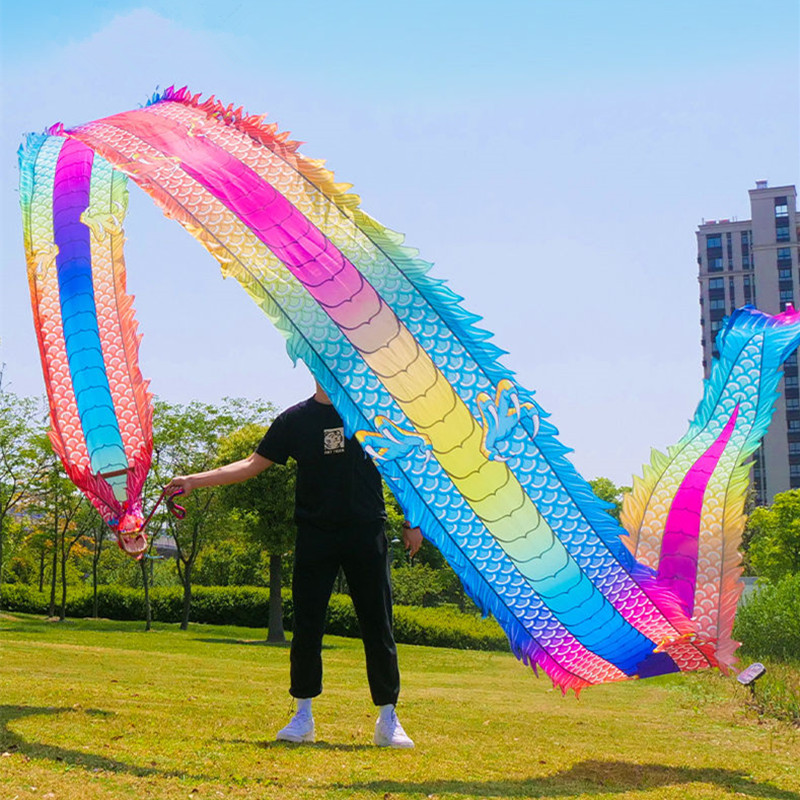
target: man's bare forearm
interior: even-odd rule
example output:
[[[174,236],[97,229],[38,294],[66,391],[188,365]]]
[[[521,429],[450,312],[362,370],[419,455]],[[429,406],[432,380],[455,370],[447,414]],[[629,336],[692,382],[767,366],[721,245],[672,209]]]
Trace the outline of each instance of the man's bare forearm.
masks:
[[[166,493],[173,493],[182,490],[186,495],[197,488],[235,484],[242,482],[259,474],[274,463],[254,452],[247,458],[210,470],[185,476],[175,476],[166,487]]]

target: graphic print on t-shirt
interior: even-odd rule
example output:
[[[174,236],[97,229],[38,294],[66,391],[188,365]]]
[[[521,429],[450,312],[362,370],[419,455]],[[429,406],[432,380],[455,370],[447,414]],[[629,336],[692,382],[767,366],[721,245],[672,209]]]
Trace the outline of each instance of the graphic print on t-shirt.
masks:
[[[324,429],[324,454],[328,455],[344,453],[345,449],[345,444],[344,431],[343,427],[332,428]]]

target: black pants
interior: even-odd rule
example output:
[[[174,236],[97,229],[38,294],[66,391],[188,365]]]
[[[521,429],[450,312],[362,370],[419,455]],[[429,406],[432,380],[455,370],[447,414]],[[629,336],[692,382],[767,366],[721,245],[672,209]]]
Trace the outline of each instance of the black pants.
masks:
[[[399,674],[396,648],[392,631],[392,610],[388,550],[383,521],[352,524],[343,529],[322,529],[306,524],[298,524],[292,587],[294,614],[294,631],[291,646],[291,695],[298,698],[313,698],[322,692],[322,666],[321,651],[326,611],[336,576],[340,567],[344,570],[359,623],[365,651],[368,679],[373,702],[377,705],[395,704],[399,693]]]

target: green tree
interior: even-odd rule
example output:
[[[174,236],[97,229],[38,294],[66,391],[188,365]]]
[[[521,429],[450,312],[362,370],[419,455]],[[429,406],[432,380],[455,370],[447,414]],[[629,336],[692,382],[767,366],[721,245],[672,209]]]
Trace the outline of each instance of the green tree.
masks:
[[[387,513],[386,531],[390,542],[392,585],[393,599],[400,604],[437,606],[449,603],[456,603],[462,612],[473,611],[477,608],[468,597],[458,577],[439,550],[426,539],[413,559],[405,549],[402,537],[402,525],[405,517],[399,504],[388,487],[384,483],[384,496]]]
[[[792,490],[776,494],[770,507],[759,507],[753,511],[748,524],[751,534],[748,553],[750,565],[757,576],[776,582],[787,575],[800,573],[800,490]]]
[[[261,546],[253,538],[249,530],[252,521],[248,518],[241,520],[242,526],[241,531],[228,530],[226,539],[208,544],[199,557],[195,570],[195,583],[207,586],[268,586],[269,558],[263,551]]]
[[[29,522],[24,516],[20,518],[14,517],[6,522],[6,549],[4,573],[4,583],[18,583],[31,585],[35,582],[37,563],[36,554],[32,545],[34,538]]]
[[[61,571],[62,600],[60,606],[62,613],[65,606],[67,564],[72,549],[84,532],[75,537],[76,520],[85,501],[70,479],[66,477],[61,462],[53,450],[50,440],[46,435],[39,435],[34,441],[38,474],[30,486],[31,498],[26,507],[29,518],[35,525],[32,538],[39,540],[41,556],[40,589],[42,588],[45,551],[49,551],[51,558],[49,577],[50,588],[49,617],[56,614],[59,567]]]
[[[285,467],[275,466],[242,483],[221,487],[223,501],[230,510],[238,512],[239,518],[249,520],[249,529],[253,537],[269,555],[269,605],[268,642],[285,642],[282,618],[281,579],[283,558],[292,551],[295,530],[293,520],[296,467],[292,460]],[[225,464],[245,458],[252,454],[263,436],[266,428],[260,425],[251,423],[225,437],[219,445],[219,464]]]
[[[61,566],[62,598],[60,620],[64,620],[63,611],[66,599],[66,566],[69,553],[77,539],[72,537],[76,519],[85,501],[70,479],[65,475],[62,464],[52,449],[49,439],[41,441],[42,461],[47,470],[42,479],[40,499],[43,520],[51,531],[52,559],[50,579],[50,591],[49,616],[54,616],[56,609],[56,590],[59,570]]]
[[[105,522],[98,513],[89,532],[89,536],[91,540],[91,566],[93,601],[93,617],[98,618],[98,589],[99,567],[104,545],[108,535],[108,528]]]
[[[102,521],[96,509],[83,497],[73,491],[73,496],[77,501],[74,512],[60,528],[59,535],[60,570],[61,578],[61,597],[59,613],[59,620],[63,622],[66,616],[68,562],[76,547],[83,549],[90,540],[92,527],[96,525],[98,520]]]
[[[619,521],[624,494],[631,491],[631,487],[625,486],[616,486],[610,479],[603,477],[598,477],[588,482],[595,495],[600,499],[608,503],[612,506],[607,512],[616,520]]]
[[[159,400],[155,402],[154,425],[154,451],[153,464],[147,490],[150,501],[154,503],[159,491],[174,475],[184,475],[209,470],[218,462],[219,441],[247,423],[266,422],[274,416],[275,409],[271,404],[226,398],[220,406],[195,401],[187,405],[171,404]],[[189,620],[194,567],[203,546],[212,537],[219,536],[226,528],[236,524],[229,510],[220,503],[219,491],[215,489],[200,489],[181,501],[187,512],[185,519],[179,521],[167,513],[162,513],[159,518],[164,528],[174,539],[177,551],[176,565],[179,579],[184,589],[184,600],[181,627],[186,630]]]
[[[23,526],[15,522],[13,515],[20,514],[31,500],[32,487],[41,471],[35,439],[43,434],[44,427],[42,416],[35,401],[29,398],[21,398],[6,390],[3,383],[3,372],[0,368],[0,584],[2,584],[4,571],[5,545],[10,544],[11,532],[24,533]]]

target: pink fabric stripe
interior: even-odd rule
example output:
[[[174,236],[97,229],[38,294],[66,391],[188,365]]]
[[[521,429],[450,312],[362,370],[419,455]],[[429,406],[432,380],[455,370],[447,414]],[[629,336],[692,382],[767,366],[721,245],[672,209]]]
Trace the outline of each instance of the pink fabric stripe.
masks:
[[[730,418],[717,439],[694,463],[684,478],[674,498],[666,521],[657,575],[659,582],[673,590],[688,616],[693,614],[699,542],[699,531],[704,495],[710,479],[735,428],[739,407],[738,403]]]
[[[375,290],[333,244],[299,211],[285,197],[250,168],[201,135],[192,135],[185,129],[157,115],[141,111],[110,117],[104,121],[132,133],[168,157],[179,160],[182,168],[237,215],[253,232],[287,267],[340,327],[347,331],[367,323],[382,303]]]

